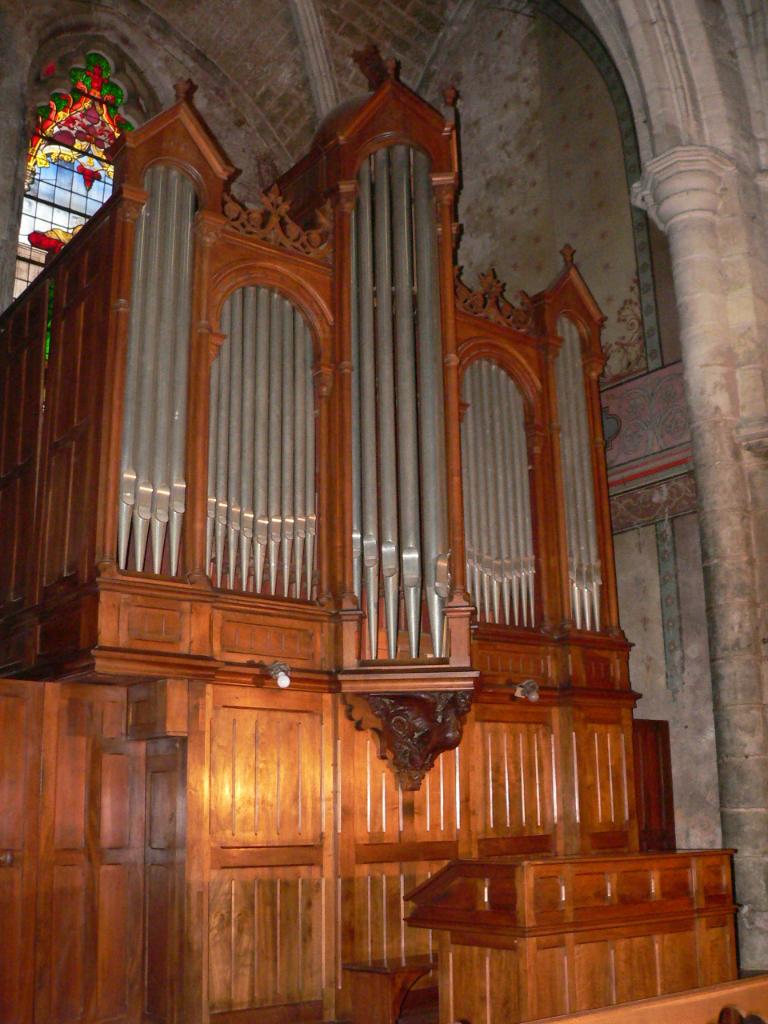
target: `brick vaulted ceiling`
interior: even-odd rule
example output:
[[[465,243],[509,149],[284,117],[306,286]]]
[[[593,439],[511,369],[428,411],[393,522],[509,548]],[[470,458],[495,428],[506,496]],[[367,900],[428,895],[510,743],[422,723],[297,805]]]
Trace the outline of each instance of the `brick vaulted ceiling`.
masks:
[[[144,0],[144,4],[189,42],[242,90],[264,118],[258,130],[280,170],[304,153],[317,127],[319,116],[310,78],[315,72],[297,21],[297,9],[305,5],[284,0],[165,0]],[[456,6],[455,0],[311,0],[337,99],[341,101],[366,90],[363,78],[349,57],[352,51],[372,42],[401,61],[403,80],[413,84],[419,79],[445,21]]]

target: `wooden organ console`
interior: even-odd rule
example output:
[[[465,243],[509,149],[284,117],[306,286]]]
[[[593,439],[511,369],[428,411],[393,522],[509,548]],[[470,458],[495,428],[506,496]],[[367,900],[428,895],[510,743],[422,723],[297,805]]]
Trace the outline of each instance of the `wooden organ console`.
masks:
[[[493,272],[473,291],[455,269],[456,127],[399,82],[394,67],[368,53],[371,94],[330,114],[306,156],[251,208],[228,191],[233,170],[180,85],[177,104],[118,143],[115,195],[4,315],[0,324],[3,400],[1,463],[0,696],[0,881],[6,947],[0,970],[0,1017],[9,1024],[110,1021],[245,1024],[362,1019],[345,966],[440,956],[441,1020],[509,1022],[733,979],[735,960],[728,853],[639,855],[627,642],[619,627],[598,391],[601,316],[566,247],[561,272],[549,289],[509,302]],[[469,934],[463,979],[467,1010],[451,987],[450,959]],[[483,985],[513,958],[516,996]],[[560,1000],[529,997],[531,971]],[[592,941],[577,942],[581,914],[591,914]],[[621,982],[605,988],[605,964],[623,968]]]

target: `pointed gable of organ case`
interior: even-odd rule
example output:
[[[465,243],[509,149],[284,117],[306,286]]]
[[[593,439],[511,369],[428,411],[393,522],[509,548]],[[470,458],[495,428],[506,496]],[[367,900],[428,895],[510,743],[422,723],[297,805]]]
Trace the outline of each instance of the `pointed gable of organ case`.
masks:
[[[639,853],[628,645],[619,627],[598,391],[601,315],[566,246],[554,284],[537,295],[510,297],[491,270],[474,289],[455,267],[456,126],[399,81],[396,66],[369,51],[360,58],[373,92],[330,113],[307,156],[252,205],[231,192],[233,170],[181,84],[175,106],[119,141],[113,197],[13,304],[0,321],[0,363],[7,400],[0,485],[4,527],[0,585],[3,750],[24,769],[6,776],[13,808],[0,841],[20,899],[36,905],[36,966],[26,966],[32,932],[20,917],[10,930],[8,961],[20,966],[5,999],[47,1007],[45,1020],[236,1022],[394,1020],[392,1008],[440,1001],[440,1019],[506,1024],[729,980],[736,975],[729,854]],[[372,1005],[352,997],[362,984]]]

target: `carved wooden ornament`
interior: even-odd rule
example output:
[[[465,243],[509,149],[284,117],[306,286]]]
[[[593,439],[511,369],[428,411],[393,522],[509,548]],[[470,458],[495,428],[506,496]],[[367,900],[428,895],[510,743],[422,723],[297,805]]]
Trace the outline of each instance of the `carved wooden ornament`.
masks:
[[[332,216],[328,202],[316,211],[314,228],[303,229],[289,215],[290,203],[284,199],[277,186],[273,186],[261,195],[261,207],[246,207],[230,193],[224,196],[223,212],[234,228],[242,234],[253,236],[284,249],[328,261],[332,253]]]
[[[365,699],[373,715],[366,713],[367,709],[353,698],[348,698],[347,707],[348,715],[358,728],[370,728],[379,738],[379,756],[389,761],[397,780],[404,790],[418,790],[424,777],[441,753],[454,748],[460,743],[463,731],[463,720],[470,708],[472,691],[444,691],[378,694],[364,694]]]
[[[531,327],[533,316],[533,309],[531,300],[525,291],[518,292],[516,296],[517,306],[504,299],[505,284],[498,277],[493,268],[480,275],[480,288],[473,291],[461,280],[461,268],[457,267],[455,271],[455,294],[457,307],[466,312],[518,330],[526,330]]]

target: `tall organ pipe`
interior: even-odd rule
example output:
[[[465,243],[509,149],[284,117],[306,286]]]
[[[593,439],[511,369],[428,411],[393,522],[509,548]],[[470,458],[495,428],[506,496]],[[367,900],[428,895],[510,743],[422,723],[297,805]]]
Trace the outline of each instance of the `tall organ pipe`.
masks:
[[[432,184],[429,175],[429,160],[425,153],[413,151],[414,221],[417,309],[419,405],[419,460],[423,500],[421,509],[423,552],[422,560],[426,601],[434,652],[437,657],[443,656],[444,604],[450,587],[447,536],[447,497],[445,455],[445,437],[439,282],[437,270],[437,243]]]
[[[281,442],[282,414],[280,397],[282,386],[282,343],[283,320],[282,313],[283,299],[274,291],[271,296],[270,321],[270,341],[269,356],[270,362],[269,383],[268,484],[268,509],[269,523],[268,546],[269,576],[271,593],[275,595],[277,588],[278,554],[282,532],[280,491],[281,479]]]
[[[380,553],[384,592],[384,607],[388,658],[394,659],[397,647],[399,588],[399,564],[397,474],[398,451],[395,427],[395,392],[392,309],[392,267],[390,171],[389,151],[381,148],[375,155],[374,225],[376,320],[376,371],[377,399],[376,406],[379,452]]]
[[[407,146],[397,145],[392,149],[392,229],[393,245],[397,387],[397,410],[398,478],[402,582],[411,658],[418,655],[421,612],[421,579],[419,521],[420,515],[417,438],[417,419],[414,336],[411,204],[410,155]]]
[[[312,354],[310,334],[302,315],[278,293],[265,288],[247,287],[232,293],[223,306],[220,324],[225,338],[211,367],[211,422],[209,432],[209,501],[216,509],[214,540],[210,547],[211,573],[217,584],[260,591],[264,588],[264,566],[268,564],[269,592],[311,599],[313,544],[315,529],[314,462],[314,404],[312,388]]]
[[[293,474],[294,512],[294,564],[295,596],[300,596],[302,582],[302,572],[307,520],[306,509],[306,435],[305,425],[307,416],[306,380],[308,369],[306,358],[306,351],[310,342],[303,319],[299,312],[294,310],[294,364],[293,368],[294,388],[293,430],[294,440],[294,455],[291,470]]]
[[[359,333],[361,469],[363,556],[369,648],[371,659],[377,656],[379,572],[379,561],[376,402],[376,385],[374,303],[371,183],[370,165],[366,161],[360,169],[357,226],[358,235],[357,242],[358,264],[356,278],[357,282]]]
[[[307,512],[307,527],[305,560],[306,586],[306,598],[311,599],[312,593],[317,529],[315,471],[315,422],[314,383],[312,369],[313,363],[311,341],[308,329],[305,325],[305,406],[305,425],[306,447],[305,472],[305,492]]]
[[[254,549],[254,590],[259,594],[262,589],[263,572],[268,544],[269,521],[267,511],[268,479],[269,380],[269,351],[271,298],[268,289],[260,288],[257,293],[255,410],[254,435],[254,508],[255,526]]]
[[[242,588],[247,590],[254,534],[254,454],[256,343],[256,288],[244,288],[242,330],[242,409],[240,478],[241,482],[241,518],[240,575]]]
[[[467,549],[470,553],[471,593],[481,621],[520,626],[533,625],[535,556],[533,549],[528,462],[522,398],[513,381],[502,369],[486,360],[479,360],[470,365],[464,377],[462,397],[468,405],[462,424],[462,465]]]
[[[563,341],[556,363],[556,379],[562,473],[566,513],[566,529],[572,612],[577,629],[600,629],[600,598],[601,576],[596,529],[591,449],[579,330],[567,317],[561,317],[557,325]]]
[[[133,268],[133,280],[127,352],[121,459],[121,485],[118,518],[118,565],[128,569],[129,549],[133,541],[134,567],[143,572],[149,540],[152,572],[161,573],[168,534],[168,558],[171,574],[178,573],[182,521],[185,509],[186,485],[184,474],[189,333],[191,302],[191,232],[195,201],[193,184],[177,169],[159,166],[150,168],[145,179],[148,198],[137,227]]]
[[[352,490],[352,543],[353,565],[353,591],[359,602],[362,596],[363,554],[361,492],[361,434],[360,411],[360,348],[359,323],[357,211],[352,210],[350,238],[351,256],[350,260],[351,272],[350,322],[352,370],[351,374]]]
[[[282,397],[281,490],[281,536],[280,540],[282,561],[283,589],[283,596],[287,597],[289,593],[291,563],[292,559],[295,521],[294,510],[294,425],[294,310],[290,303],[283,301]]]

